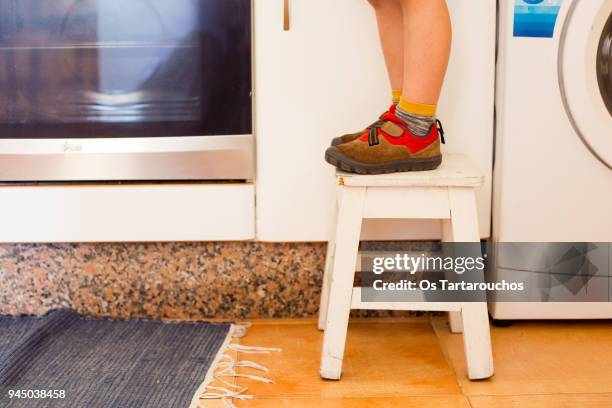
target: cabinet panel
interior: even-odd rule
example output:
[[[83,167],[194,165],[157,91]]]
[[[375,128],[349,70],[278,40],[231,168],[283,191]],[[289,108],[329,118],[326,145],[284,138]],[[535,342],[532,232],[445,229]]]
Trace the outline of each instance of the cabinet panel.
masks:
[[[195,184],[117,184],[4,186],[0,187],[0,243],[65,242],[146,242],[169,241],[236,241],[253,239],[255,234],[254,215],[254,189],[252,184]]]
[[[366,0],[291,0],[291,29],[283,31],[283,1],[255,1],[255,96],[257,151],[257,238],[264,241],[326,241],[331,230],[334,201],[334,169],[323,161],[323,154],[332,137],[361,129],[373,121],[389,104],[390,93],[373,10]],[[475,0],[468,9],[462,0],[449,0],[455,32],[453,56],[440,110],[449,138],[448,150],[461,151],[472,156],[486,174],[487,182],[479,197],[482,235],[488,236],[490,212],[490,180],[492,149],[495,19],[495,4],[489,0]],[[433,223],[372,225],[368,221],[364,237],[379,237],[389,230],[389,238],[428,239],[438,236],[438,226]]]

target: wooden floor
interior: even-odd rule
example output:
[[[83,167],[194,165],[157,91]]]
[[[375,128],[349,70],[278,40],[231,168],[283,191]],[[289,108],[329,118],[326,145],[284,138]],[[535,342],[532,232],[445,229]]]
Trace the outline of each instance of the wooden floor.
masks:
[[[233,401],[237,407],[331,407],[476,408],[578,408],[612,407],[612,322],[519,322],[508,328],[492,328],[492,335],[496,374],[489,380],[473,382],[467,380],[461,335],[449,334],[445,318],[383,319],[351,320],[342,379],[338,382],[321,380],[318,373],[322,334],[318,331],[314,320],[256,320],[240,344],[269,347],[282,347],[282,353],[241,357],[264,364],[271,371],[266,376],[274,380],[275,384],[266,384],[240,379],[237,383],[248,387],[248,393],[257,396],[251,401]],[[208,403],[205,407],[216,407],[221,405]]]

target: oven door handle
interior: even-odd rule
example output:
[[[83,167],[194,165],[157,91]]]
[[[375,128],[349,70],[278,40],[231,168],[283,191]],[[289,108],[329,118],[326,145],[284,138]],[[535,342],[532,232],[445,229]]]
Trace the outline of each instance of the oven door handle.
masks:
[[[289,0],[284,0],[284,21],[283,28],[284,26],[284,31],[289,31],[290,29],[290,13]]]

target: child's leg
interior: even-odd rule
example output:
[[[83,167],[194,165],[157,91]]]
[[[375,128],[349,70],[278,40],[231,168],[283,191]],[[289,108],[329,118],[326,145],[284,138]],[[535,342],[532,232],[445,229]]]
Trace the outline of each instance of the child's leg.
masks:
[[[401,76],[403,93],[398,104],[393,106],[373,125],[339,144],[334,143],[325,153],[326,162],[346,171],[365,174],[373,174],[417,170],[430,170],[439,166],[442,161],[440,145],[443,140],[443,131],[436,117],[436,109],[450,54],[451,38],[451,23],[445,0],[370,0],[376,9],[382,43],[390,79],[394,88],[399,87]],[[403,70],[400,56],[403,53]]]
[[[433,105],[437,104],[449,60],[452,34],[450,17],[448,11],[446,0],[400,0],[403,9],[404,31],[404,55],[403,98],[412,102]]]
[[[375,10],[376,14],[381,42],[389,78],[392,89],[394,92],[393,98],[397,104],[401,95],[404,73],[404,30],[402,12],[402,8],[400,0],[368,0]]]
[[[405,122],[411,133],[419,136],[423,136],[429,133],[436,120],[436,109],[449,59],[452,35],[450,18],[447,6],[446,0],[400,0],[402,5],[404,25],[404,81],[403,93],[399,103],[396,115]]]

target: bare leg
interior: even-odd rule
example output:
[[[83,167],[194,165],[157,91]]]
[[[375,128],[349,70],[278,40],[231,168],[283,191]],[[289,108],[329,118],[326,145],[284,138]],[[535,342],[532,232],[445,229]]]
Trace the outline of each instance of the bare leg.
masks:
[[[404,58],[403,99],[416,103],[436,105],[439,98],[450,55],[452,32],[451,23],[446,0],[400,0],[403,12],[404,40]],[[387,0],[380,0],[384,3]]]
[[[393,90],[403,90],[404,66],[404,29],[402,13],[402,8],[400,0],[368,0],[375,9],[380,37],[390,83]]]

